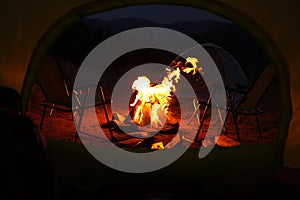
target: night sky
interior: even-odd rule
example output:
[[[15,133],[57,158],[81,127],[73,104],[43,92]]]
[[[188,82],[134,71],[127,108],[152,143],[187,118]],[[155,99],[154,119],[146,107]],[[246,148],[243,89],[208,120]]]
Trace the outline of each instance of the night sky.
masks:
[[[210,20],[226,22],[231,23],[230,21],[222,17],[210,12],[201,9],[185,6],[163,5],[140,5],[138,6],[131,6],[115,9],[94,14],[88,17],[95,18],[99,18],[103,20],[111,20],[119,18],[139,18],[146,19],[152,21],[156,23],[164,24],[168,24],[181,21],[193,21]]]

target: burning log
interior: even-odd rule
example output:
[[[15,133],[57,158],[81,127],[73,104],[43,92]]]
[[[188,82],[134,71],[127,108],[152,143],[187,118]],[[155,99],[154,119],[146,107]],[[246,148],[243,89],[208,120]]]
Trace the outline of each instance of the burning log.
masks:
[[[130,119],[139,126],[143,127],[144,126],[150,125],[150,128],[159,129],[161,130],[161,133],[176,133],[179,125],[181,111],[179,102],[175,95],[172,92],[169,97],[167,107],[163,107],[156,101],[143,103],[140,99],[134,106],[129,106],[130,111],[129,115],[125,121],[128,123]],[[131,97],[130,102],[134,102],[135,99],[138,92],[136,90]],[[157,84],[151,84],[153,88]]]

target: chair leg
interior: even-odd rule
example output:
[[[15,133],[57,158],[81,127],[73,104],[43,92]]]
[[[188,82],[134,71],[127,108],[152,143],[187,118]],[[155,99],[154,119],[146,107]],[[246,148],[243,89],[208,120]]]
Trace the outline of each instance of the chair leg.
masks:
[[[80,132],[80,127],[82,122],[83,112],[85,111],[81,110],[78,110],[78,113],[79,119],[77,123],[76,120],[75,120],[76,130],[74,140],[75,144],[76,143],[79,136],[78,133],[79,130]],[[75,117],[75,115],[73,115],[73,119],[77,119]]]
[[[108,112],[106,104],[106,99],[104,95],[103,89],[100,85],[100,96],[103,103],[103,104],[105,115],[109,129],[111,141],[114,142],[118,141],[117,140],[117,139],[118,138],[114,137],[112,129],[110,120],[108,114]]]
[[[199,136],[202,130],[202,129],[204,122],[205,119],[208,111],[208,109],[210,106],[210,102],[207,104],[206,105],[201,118],[200,121],[200,125],[195,136],[194,140],[195,142],[199,142],[198,139]]]
[[[218,120],[220,120],[221,124],[223,124],[222,132],[224,132],[226,134],[227,133],[225,125],[227,114],[227,112],[224,120],[223,122],[222,114],[220,110],[219,106],[217,106],[218,116],[219,117]]]
[[[75,111],[72,111],[73,118],[76,128],[76,130],[74,138],[74,142],[76,143],[78,138],[79,137],[78,132],[80,132],[80,129],[84,113],[86,102],[88,95],[90,91],[89,87],[85,92],[84,98],[82,102],[81,103],[76,93],[75,96],[77,100],[78,105],[77,106]],[[77,123],[76,116],[76,111],[78,114],[78,116],[79,118]]]
[[[234,112],[232,113],[233,115],[233,117],[236,130],[237,138],[240,143],[241,141],[240,135],[237,122],[238,116],[238,114]]]
[[[50,111],[49,116],[51,116],[55,107],[55,104],[52,104],[52,107]]]
[[[262,143],[263,143],[263,139],[261,130],[259,122],[258,115],[255,115],[255,117],[258,129],[259,135],[261,142]]]
[[[40,124],[39,128],[41,132],[42,128],[43,124],[46,111],[46,106],[44,106],[42,116],[40,123]]]
[[[197,114],[198,111],[200,107],[200,104],[199,104],[195,106],[195,103],[194,105],[194,111],[189,120],[187,124],[189,125],[190,124],[192,120],[195,115],[197,116],[197,120],[198,120],[200,126],[200,120]]]
[[[226,124],[228,117],[228,116],[230,113],[231,112],[227,110],[226,112],[227,112],[224,120],[224,124],[223,128],[224,134],[227,134]]]

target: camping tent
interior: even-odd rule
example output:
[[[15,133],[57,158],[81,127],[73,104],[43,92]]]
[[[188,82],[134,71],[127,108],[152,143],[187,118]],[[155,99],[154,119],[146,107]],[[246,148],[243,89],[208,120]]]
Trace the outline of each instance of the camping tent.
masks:
[[[281,133],[278,141],[280,145],[284,145],[284,165],[289,167],[300,168],[300,125],[300,90],[298,86],[300,78],[300,68],[299,45],[300,23],[298,13],[299,3],[294,1],[289,1],[284,3],[277,1],[263,1],[259,3],[252,1],[220,0],[221,1],[172,0],[168,0],[163,3],[187,5],[206,9],[228,18],[247,30],[257,39],[269,56],[274,64],[280,77],[280,92],[283,104],[281,124],[280,130]],[[22,1],[13,0],[1,2],[0,23],[2,27],[0,34],[1,47],[0,54],[0,85],[14,88],[20,92],[23,96],[23,113],[26,113],[27,106],[38,67],[42,56],[49,46],[68,25],[88,14],[118,7],[127,6],[132,4],[155,3],[160,2],[156,0],[101,1],[83,0],[50,0],[42,1],[34,0]]]

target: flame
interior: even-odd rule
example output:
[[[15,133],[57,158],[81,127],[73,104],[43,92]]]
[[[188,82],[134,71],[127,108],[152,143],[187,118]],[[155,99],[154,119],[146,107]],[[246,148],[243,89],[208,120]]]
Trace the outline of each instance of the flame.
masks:
[[[171,97],[171,93],[177,90],[173,82],[178,83],[180,79],[180,73],[183,72],[188,74],[192,72],[192,75],[196,74],[197,71],[202,72],[202,68],[197,68],[198,59],[189,57],[185,59],[186,61],[184,66],[181,61],[173,62],[171,67],[176,70],[171,70],[170,68],[166,68],[166,74],[164,78],[161,83],[153,86],[151,85],[151,81],[145,76],[140,76],[134,81],[132,85],[132,89],[137,92],[134,102],[130,104],[131,108],[136,106],[133,119],[137,124],[141,124],[146,110],[150,113],[150,128],[157,128],[163,125],[157,113],[161,110],[166,115],[169,110],[169,104]],[[141,102],[138,104],[136,103]]]
[[[193,72],[192,75],[196,74],[197,67],[197,63],[199,62],[197,58],[193,58],[190,57],[186,58],[186,64],[184,65],[189,66],[189,64],[193,65],[191,67],[187,67],[183,69],[183,72],[187,73],[187,74],[191,72],[191,71]]]

